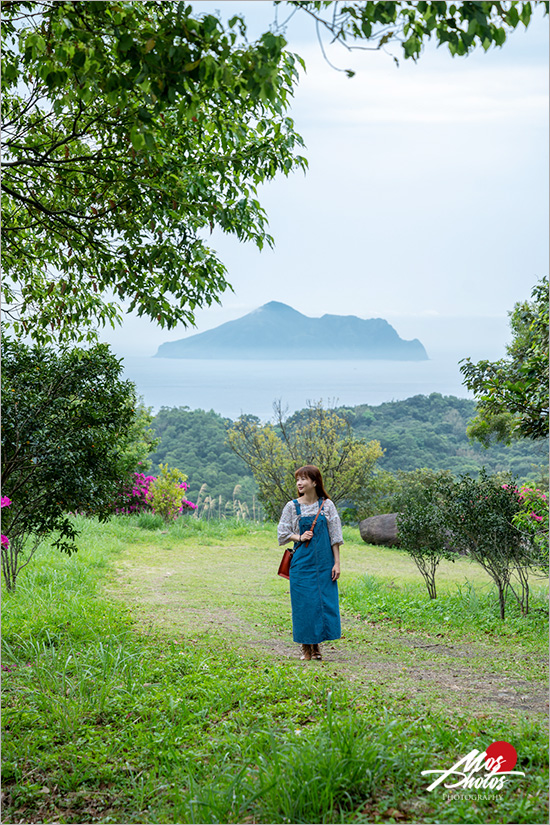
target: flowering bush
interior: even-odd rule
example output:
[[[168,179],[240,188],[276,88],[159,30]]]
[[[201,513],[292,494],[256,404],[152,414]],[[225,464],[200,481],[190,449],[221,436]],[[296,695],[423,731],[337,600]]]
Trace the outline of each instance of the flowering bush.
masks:
[[[158,477],[135,472],[132,484],[123,491],[119,505],[116,509],[116,513],[128,515],[154,511],[159,512],[154,503],[154,485],[159,481]],[[175,514],[169,518],[175,518],[178,513],[196,509],[196,505],[182,496],[187,491],[188,485],[185,480],[186,476],[178,470],[169,472],[180,473],[181,478],[176,481],[177,488],[173,488],[173,495],[174,505],[177,505]]]
[[[522,505],[522,510],[513,517],[512,522],[523,534],[528,536],[532,541],[535,554],[534,565],[547,573],[549,568],[549,516],[548,495],[537,488],[533,488],[526,485],[518,489],[518,498]]]
[[[170,468],[166,465],[160,464],[161,474],[150,483],[146,498],[155,513],[161,515],[165,521],[171,521],[185,509],[194,509],[195,505],[183,498],[182,493],[187,490],[186,475],[176,468]]]
[[[9,507],[11,504],[11,500],[6,496],[2,496],[0,500],[0,508]],[[1,547],[7,549],[9,546],[9,538],[5,535],[1,533]]]
[[[482,469],[477,479],[464,475],[454,484],[448,510],[448,524],[452,533],[452,544],[482,566],[497,585],[501,620],[505,618],[505,605],[508,592],[511,587],[511,578],[514,571],[527,569],[530,559],[521,531],[514,525],[514,519],[522,508],[517,487],[513,484],[501,484],[499,480]]]
[[[116,509],[116,513],[130,515],[152,510],[147,497],[151,483],[155,481],[156,477],[139,472],[135,472],[133,477],[132,484],[125,488],[122,493],[120,498],[120,502]]]
[[[181,505],[178,512],[182,513],[189,510],[195,510],[197,506],[196,504],[182,497]],[[179,488],[185,492],[187,491],[189,485],[185,481],[179,485]]]

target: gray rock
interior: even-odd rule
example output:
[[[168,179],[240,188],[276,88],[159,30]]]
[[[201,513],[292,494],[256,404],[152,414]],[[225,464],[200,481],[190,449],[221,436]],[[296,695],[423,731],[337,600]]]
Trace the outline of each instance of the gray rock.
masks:
[[[390,547],[399,545],[397,534],[397,524],[396,519],[397,513],[391,513],[380,515],[372,516],[360,522],[359,526],[361,538],[368,544],[389,546]]]

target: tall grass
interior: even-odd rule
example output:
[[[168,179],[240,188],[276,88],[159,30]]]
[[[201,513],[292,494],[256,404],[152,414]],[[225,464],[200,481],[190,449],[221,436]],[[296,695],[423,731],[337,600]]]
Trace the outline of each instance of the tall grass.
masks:
[[[151,513],[143,513],[137,516],[131,516],[125,517],[130,525],[137,526],[143,530],[164,531],[176,538],[200,536],[227,537],[231,535],[237,537],[260,533],[273,536],[276,532],[276,527],[273,523],[240,518],[235,516],[229,516],[225,518],[196,518],[190,515],[183,515],[167,525],[159,515]]]

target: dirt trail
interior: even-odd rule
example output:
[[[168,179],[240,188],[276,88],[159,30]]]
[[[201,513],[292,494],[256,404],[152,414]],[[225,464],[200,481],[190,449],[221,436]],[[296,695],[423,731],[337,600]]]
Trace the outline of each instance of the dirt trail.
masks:
[[[324,661],[303,663],[298,660],[298,646],[291,641],[290,607],[287,583],[272,575],[273,555],[257,552],[252,559],[226,546],[205,548],[183,554],[171,548],[160,556],[157,549],[138,555],[129,550],[124,556],[108,589],[110,594],[132,605],[145,625],[183,640],[208,636],[221,637],[245,655],[295,660],[298,667],[327,667],[335,677],[347,680],[356,688],[367,693],[376,685],[405,703],[413,698],[428,708],[467,709],[471,716],[540,717],[548,712],[547,660],[523,650],[520,645],[490,644],[481,640],[472,644],[457,643],[440,634],[440,638],[403,632],[387,623],[376,624],[342,611],[342,640],[322,645]],[[532,677],[523,679],[518,669]]]

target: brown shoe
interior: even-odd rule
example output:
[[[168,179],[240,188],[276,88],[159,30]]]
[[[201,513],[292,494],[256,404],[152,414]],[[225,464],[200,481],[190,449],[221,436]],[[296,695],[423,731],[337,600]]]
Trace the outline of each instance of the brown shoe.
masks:
[[[309,660],[312,658],[311,647],[313,647],[309,644],[302,644],[301,647],[301,654],[300,659],[303,660]]]
[[[322,660],[322,655],[318,644],[315,644],[311,646],[312,650],[311,651],[311,658],[315,660]]]

